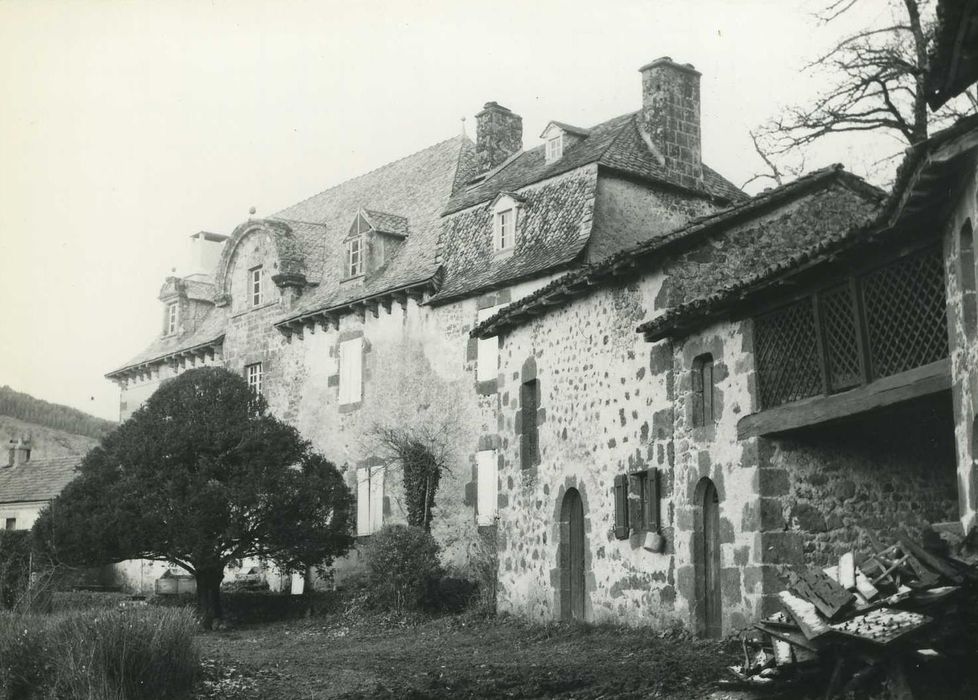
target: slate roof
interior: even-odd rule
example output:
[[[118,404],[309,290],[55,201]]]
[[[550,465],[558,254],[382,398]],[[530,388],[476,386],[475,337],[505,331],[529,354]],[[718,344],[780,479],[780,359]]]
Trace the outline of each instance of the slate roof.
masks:
[[[359,177],[351,179],[279,212],[272,217],[289,223],[308,256],[313,256],[321,261],[321,271],[317,276],[308,278],[319,283],[318,287],[306,290],[299,304],[281,320],[294,318],[313,311],[324,310],[387,291],[425,282],[434,278],[438,268],[436,257],[441,214],[455,186],[458,169],[467,167],[473,145],[466,137],[458,136],[391,163]],[[343,285],[340,279],[345,249],[342,244],[360,207],[376,229],[406,237],[394,257],[381,271],[371,275],[360,285]]]
[[[816,244],[778,261],[737,283],[719,286],[710,293],[668,310],[663,314],[639,326],[636,331],[644,333],[649,340],[656,340],[694,328],[730,306],[758,294],[776,280],[786,275],[834,260],[842,251],[874,241],[894,226],[902,213],[915,209],[914,195],[923,197],[921,190],[934,190],[927,195],[934,197],[945,197],[950,188],[935,176],[926,181],[920,176],[929,164],[929,156],[938,149],[962,137],[974,137],[964,145],[970,149],[978,146],[978,114],[961,120],[947,129],[937,133],[927,141],[909,148],[897,174],[893,189],[874,219],[824,239]]]
[[[691,266],[697,270],[677,292],[686,295],[694,294],[701,287],[748,277],[773,256],[783,259],[791,254],[788,245],[804,246],[804,236],[834,236],[836,231],[848,231],[853,220],[865,218],[865,212],[859,212],[858,202],[881,202],[884,194],[857,177],[844,171],[841,165],[834,165],[808,174],[784,186],[766,191],[743,203],[694,219],[669,233],[652,238],[600,261],[564,275],[544,287],[506,307],[474,328],[471,333],[474,337],[489,337],[521,323],[527,318],[545,313],[547,309],[586,295],[596,285],[620,283],[622,275],[638,273],[649,266],[655,257],[682,250],[690,250],[708,236],[765,213],[780,204],[838,182],[855,193],[855,197],[837,197],[817,202],[806,211],[790,212],[777,224],[787,229],[782,236],[784,250],[763,248],[764,242],[756,230],[748,231],[735,248],[736,256],[724,259],[721,264]]]
[[[211,307],[195,329],[191,329],[179,334],[158,337],[148,347],[119,367],[106,374],[109,378],[144,364],[160,360],[176,353],[194,348],[216,344],[222,340],[224,336],[227,319],[225,308]]]
[[[937,23],[929,57],[928,69],[925,75],[925,90],[930,108],[935,110],[966,89],[978,79],[978,5],[972,0],[939,0],[937,8]]]
[[[77,456],[43,459],[34,459],[15,467],[0,467],[0,503],[12,503],[46,501],[55,498],[61,491],[76,475],[75,469],[82,462],[82,456]]]
[[[565,149],[561,158],[549,164],[545,161],[545,144],[526,150],[508,160],[477,183],[457,192],[446,207],[445,213],[450,214],[490,200],[500,191],[517,191],[526,186],[593,163],[635,176],[686,190],[675,175],[657,161],[640,135],[637,112],[619,116],[588,129],[588,135]],[[748,197],[741,190],[704,164],[702,186],[694,190],[697,194],[727,202],[742,201]]]

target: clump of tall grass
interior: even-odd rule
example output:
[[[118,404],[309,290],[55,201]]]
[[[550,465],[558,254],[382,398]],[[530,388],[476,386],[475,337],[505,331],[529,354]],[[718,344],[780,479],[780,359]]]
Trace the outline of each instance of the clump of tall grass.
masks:
[[[145,609],[75,611],[46,615],[0,613],[0,700],[45,700],[57,698],[115,700],[130,700],[184,698],[191,695],[200,664],[195,638],[198,624],[191,611],[183,609]]]

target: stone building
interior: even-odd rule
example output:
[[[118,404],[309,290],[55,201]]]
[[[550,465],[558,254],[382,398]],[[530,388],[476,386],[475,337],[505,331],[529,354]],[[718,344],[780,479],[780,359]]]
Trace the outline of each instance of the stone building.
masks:
[[[641,109],[588,128],[550,121],[539,145],[523,149],[522,118],[492,101],[478,114],[475,143],[463,136],[452,138],[329,189],[269,217],[245,221],[228,236],[202,232],[192,237],[200,261],[190,275],[168,278],[161,289],[161,335],[141,354],[107,375],[121,386],[120,415],[124,420],[166,379],[195,366],[218,364],[240,373],[266,397],[273,412],[297,427],[315,448],[342,467],[357,498],[357,532],[366,538],[384,523],[404,520],[403,496],[396,470],[388,468],[375,434],[389,427],[441,436],[451,465],[436,496],[433,529],[448,564],[463,568],[485,552],[497,516],[498,458],[510,439],[498,424],[497,404],[509,401],[506,376],[499,373],[499,343],[470,339],[469,330],[504,306],[541,288],[563,273],[594,264],[642,240],[661,236],[691,219],[747,200],[745,195],[701,161],[699,72],[664,57],[643,67],[636,88]]]

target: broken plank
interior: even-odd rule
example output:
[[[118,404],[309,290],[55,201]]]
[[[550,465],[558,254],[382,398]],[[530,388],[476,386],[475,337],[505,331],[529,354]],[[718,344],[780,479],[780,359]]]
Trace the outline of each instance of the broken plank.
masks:
[[[853,552],[849,551],[840,556],[838,563],[838,580],[841,586],[849,590],[856,588],[855,560]]]
[[[855,578],[856,588],[860,595],[868,602],[872,601],[879,593],[875,586],[870,582],[868,578],[858,567],[855,572]]]
[[[807,639],[815,639],[829,632],[830,628],[819,615],[817,609],[812,603],[797,596],[788,591],[780,591],[778,596],[782,605],[799,627]]]
[[[784,572],[788,582],[788,587],[791,592],[813,604],[824,617],[831,619],[835,617],[853,601],[853,595],[842,587],[839,583],[824,572],[817,569],[803,569],[799,571],[789,569]]]
[[[932,570],[938,573],[956,584],[962,584],[965,578],[952,566],[944,561],[939,557],[928,552],[915,542],[909,538],[905,531],[900,530],[900,542],[904,549],[915,556],[919,561]]]
[[[799,647],[813,653],[818,651],[822,647],[817,641],[807,638],[798,628],[790,629],[767,624],[763,622],[754,623],[755,628],[767,634],[773,638],[782,640],[794,646]]]

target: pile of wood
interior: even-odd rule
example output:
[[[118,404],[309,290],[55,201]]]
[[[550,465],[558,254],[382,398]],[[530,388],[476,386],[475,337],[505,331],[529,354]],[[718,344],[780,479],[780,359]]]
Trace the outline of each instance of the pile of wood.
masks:
[[[839,558],[837,565],[826,568],[780,569],[786,589],[778,593],[783,610],[754,625],[756,632],[743,640],[744,663],[729,668],[734,678],[721,684],[784,691],[801,686],[808,691],[824,686],[824,697],[830,698],[855,690],[883,672],[905,686],[904,666],[947,657],[973,647],[976,631],[972,613],[978,591],[978,566],[973,559],[950,555],[946,543],[935,535],[924,547],[901,531],[896,542],[884,548],[870,531],[863,531],[873,550],[858,557],[851,551]]]

